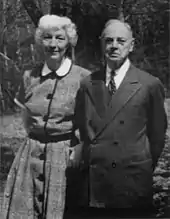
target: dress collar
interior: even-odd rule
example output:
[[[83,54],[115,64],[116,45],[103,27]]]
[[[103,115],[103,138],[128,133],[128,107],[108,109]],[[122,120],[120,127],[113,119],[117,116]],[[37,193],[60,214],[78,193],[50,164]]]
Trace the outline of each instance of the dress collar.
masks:
[[[66,57],[60,66],[55,72],[56,72],[56,75],[61,77],[66,75],[69,71],[71,67],[72,63],[71,59],[70,59],[67,57]],[[42,76],[46,76],[52,72],[48,67],[46,62],[45,61],[42,71]]]

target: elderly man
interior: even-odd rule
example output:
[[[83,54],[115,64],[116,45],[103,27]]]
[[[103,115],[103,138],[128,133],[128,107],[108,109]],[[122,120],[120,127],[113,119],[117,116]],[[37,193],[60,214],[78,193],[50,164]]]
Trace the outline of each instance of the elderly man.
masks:
[[[159,79],[135,67],[130,61],[128,57],[129,53],[133,51],[134,44],[134,40],[131,29],[129,25],[118,20],[109,20],[105,26],[101,36],[101,43],[105,65],[98,71],[93,73],[86,78],[81,85],[77,98],[76,117],[76,124],[79,129],[83,146],[81,162],[81,169],[82,179],[80,193],[79,202],[84,206],[107,209],[149,209],[152,205],[152,174],[163,149],[167,124],[166,114],[164,108],[164,89]]]

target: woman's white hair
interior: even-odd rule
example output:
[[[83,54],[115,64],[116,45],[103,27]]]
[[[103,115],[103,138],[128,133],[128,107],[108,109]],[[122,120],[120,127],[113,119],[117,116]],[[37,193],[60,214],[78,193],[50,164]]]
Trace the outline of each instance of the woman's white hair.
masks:
[[[35,32],[35,40],[37,44],[41,44],[43,37],[44,32],[53,29],[61,29],[61,28],[65,30],[69,40],[70,45],[74,47],[76,46],[78,37],[77,33],[76,26],[68,17],[64,17],[60,16],[47,14],[47,15],[42,16],[39,21],[38,26]]]

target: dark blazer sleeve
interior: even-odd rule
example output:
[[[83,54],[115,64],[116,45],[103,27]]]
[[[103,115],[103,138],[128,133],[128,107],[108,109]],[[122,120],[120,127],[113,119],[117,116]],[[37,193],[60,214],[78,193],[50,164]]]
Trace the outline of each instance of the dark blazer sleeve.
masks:
[[[150,148],[152,156],[153,162],[153,166],[155,169],[155,167],[163,149],[165,144],[165,137],[167,126],[167,118],[164,106],[164,97],[165,99],[164,89],[162,84],[159,79],[156,79],[152,86],[150,90],[150,102],[148,111],[149,111],[147,128],[148,132],[148,136],[150,143]]]
[[[76,135],[76,136],[79,140],[79,142],[83,142],[85,139],[85,101],[84,90],[82,85],[80,85],[80,87],[77,93],[75,105],[75,109],[74,124],[74,131]]]

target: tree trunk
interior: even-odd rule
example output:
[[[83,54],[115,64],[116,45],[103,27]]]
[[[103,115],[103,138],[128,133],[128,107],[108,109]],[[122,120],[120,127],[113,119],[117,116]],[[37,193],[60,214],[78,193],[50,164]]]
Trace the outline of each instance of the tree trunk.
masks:
[[[35,25],[36,27],[38,24],[38,22],[40,18],[43,14],[41,10],[39,9],[41,8],[38,8],[34,0],[21,0],[22,3],[24,7],[31,19]]]
[[[51,0],[44,0],[42,1],[41,2],[41,10],[43,14],[49,14],[51,11]]]
[[[106,3],[110,9],[109,12],[109,18],[112,19],[118,18],[119,20],[121,17],[121,21],[123,18],[123,14],[122,7],[124,0],[105,0]]]
[[[51,0],[51,14],[61,15],[61,0]]]
[[[32,62],[35,63],[35,55],[34,57],[35,53],[34,51],[34,47],[33,43],[30,44],[30,48],[31,54]],[[31,33],[30,26],[27,24],[27,30],[30,35]]]
[[[7,52],[6,43],[4,43],[6,32],[6,2],[7,4],[6,0],[3,0],[2,5],[3,10],[2,13],[2,37],[1,35],[2,42],[1,40],[3,53],[6,57],[7,56]],[[0,88],[1,96],[1,106],[2,114],[5,110],[6,106],[4,92],[5,81],[4,78],[4,72],[7,72],[8,70],[8,64],[7,60],[4,60],[3,65],[2,63],[3,68],[2,66],[1,77],[1,90]]]
[[[123,10],[124,8],[125,0],[121,0],[121,4],[119,8],[119,15],[118,16],[119,20],[124,21],[125,21]]]

